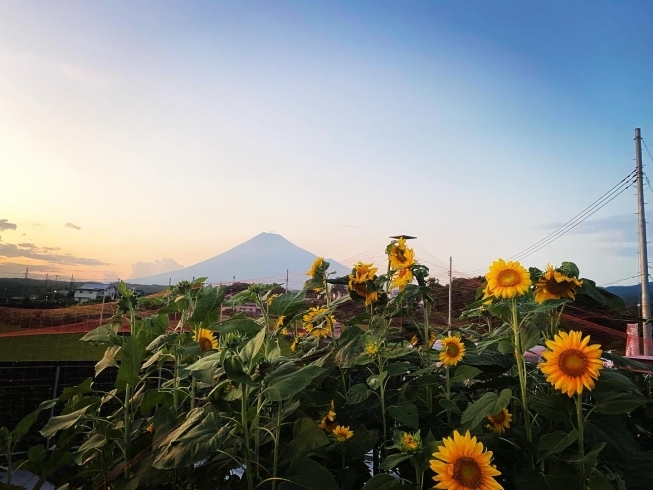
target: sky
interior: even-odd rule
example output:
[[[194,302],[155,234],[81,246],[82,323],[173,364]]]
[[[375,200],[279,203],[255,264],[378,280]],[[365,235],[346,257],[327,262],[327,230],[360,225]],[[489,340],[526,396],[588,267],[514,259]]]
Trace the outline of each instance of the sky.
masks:
[[[651,2],[366,1],[48,2],[0,0],[0,275],[48,273],[102,280],[142,276],[191,265],[227,250],[262,232],[275,232],[311,252],[349,264],[358,260],[381,260],[389,235],[413,234],[418,257],[441,275],[451,255],[458,276],[479,274],[499,257],[508,258],[528,249],[597,200],[634,170],[634,128],[639,127],[653,150],[653,39]],[[637,283],[636,194],[631,187],[571,231],[522,260],[527,267],[576,261],[583,276],[601,283]],[[653,167],[645,149],[644,172]],[[652,202],[653,190],[646,186],[646,200]]]

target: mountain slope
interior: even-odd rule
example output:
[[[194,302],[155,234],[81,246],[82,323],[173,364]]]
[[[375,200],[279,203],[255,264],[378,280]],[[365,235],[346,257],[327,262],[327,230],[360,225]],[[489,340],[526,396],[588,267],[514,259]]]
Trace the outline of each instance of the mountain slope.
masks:
[[[191,266],[179,270],[141,278],[128,279],[130,283],[149,284],[160,284],[167,285],[170,280],[173,285],[182,280],[190,280],[194,277],[208,277],[207,281],[214,283],[222,282],[227,283],[234,281],[248,282],[285,283],[287,269],[289,273],[289,289],[300,289],[308,278],[305,274],[317,256],[295,245],[280,235],[271,233],[262,233],[223,253]],[[331,265],[330,270],[337,272],[336,276],[348,274],[352,269],[327,258]]]

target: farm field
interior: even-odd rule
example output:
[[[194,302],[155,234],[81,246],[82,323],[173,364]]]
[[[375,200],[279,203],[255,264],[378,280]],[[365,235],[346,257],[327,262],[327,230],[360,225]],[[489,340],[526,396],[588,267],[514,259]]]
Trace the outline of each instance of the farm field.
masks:
[[[79,340],[83,335],[79,333],[69,334],[51,334],[25,335],[0,338],[0,362],[13,361],[95,361],[102,358],[105,348],[94,346]]]

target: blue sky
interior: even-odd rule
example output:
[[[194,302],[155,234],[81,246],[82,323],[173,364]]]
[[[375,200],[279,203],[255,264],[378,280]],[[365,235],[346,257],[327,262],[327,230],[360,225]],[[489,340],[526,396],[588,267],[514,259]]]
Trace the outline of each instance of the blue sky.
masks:
[[[594,201],[633,170],[633,128],[640,127],[653,144],[653,100],[650,96],[653,4],[649,2],[147,2],[26,2],[0,3],[0,160],[8,186],[0,194],[0,218],[18,226],[0,230],[0,270],[16,271],[28,264],[42,271],[63,271],[93,278],[129,277],[134,263],[153,270],[197,263],[264,231],[274,231],[314,253],[339,259],[380,260],[387,235],[402,233],[417,235],[426,260],[438,265],[452,254],[457,271],[471,272],[524,250]],[[628,190],[571,233],[524,260],[527,267],[572,260],[579,264],[582,274],[604,284],[637,274],[634,194]]]

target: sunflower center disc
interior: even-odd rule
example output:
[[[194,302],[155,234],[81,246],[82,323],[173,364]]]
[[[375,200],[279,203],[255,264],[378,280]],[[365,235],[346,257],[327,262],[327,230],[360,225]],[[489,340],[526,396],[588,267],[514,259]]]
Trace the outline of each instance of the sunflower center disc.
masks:
[[[515,270],[511,269],[506,269],[498,273],[497,277],[497,281],[501,286],[506,287],[514,286],[520,282],[520,276]]]
[[[586,372],[587,362],[587,358],[585,354],[578,350],[574,349],[569,349],[559,355],[559,368],[567,375],[573,377],[578,377]]]
[[[503,411],[500,412],[494,415],[492,415],[492,418],[495,423],[499,424],[503,423],[505,419],[505,415]]]
[[[477,462],[473,458],[463,457],[455,461],[453,472],[453,478],[462,486],[466,488],[475,489],[480,487],[482,480],[482,475],[481,470]]]
[[[202,352],[203,352],[212,348],[212,344],[211,340],[205,337],[201,337],[199,341],[200,347]]]
[[[459,349],[457,345],[453,344],[448,344],[446,348],[446,354],[450,357],[454,357],[458,355],[459,353]]]
[[[551,293],[558,296],[564,296],[574,289],[574,284],[569,281],[564,281],[559,282],[553,278],[547,281],[546,285],[546,289]]]

